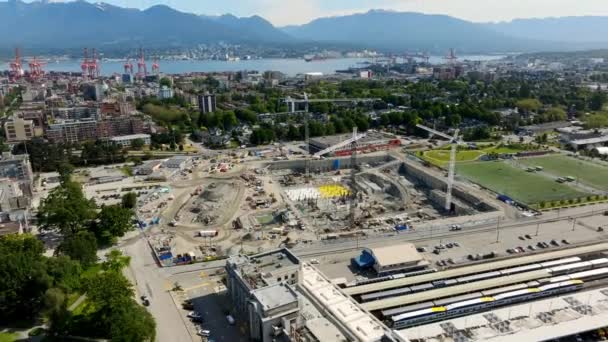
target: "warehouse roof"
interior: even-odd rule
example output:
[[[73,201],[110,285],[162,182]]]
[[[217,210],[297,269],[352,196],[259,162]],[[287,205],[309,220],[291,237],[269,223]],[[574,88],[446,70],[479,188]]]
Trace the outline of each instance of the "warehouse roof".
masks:
[[[508,259],[453,269],[445,271],[398,279],[395,279],[382,282],[347,288],[342,291],[350,295],[354,295],[407,286],[415,284],[432,282],[436,280],[453,278],[473,274],[497,270],[550,260],[562,258],[608,250],[608,243],[602,243],[593,245],[573,248],[550,252]]]
[[[369,302],[360,305],[365,309],[371,311],[395,307],[452,296],[463,294],[476,291],[529,281],[544,278],[550,276],[550,272],[547,270],[534,271],[502,277],[490,279],[472,283],[436,289],[408,295]]]
[[[381,247],[368,248],[374,256],[378,265],[382,267],[391,265],[416,263],[422,260],[422,256],[417,252],[415,245],[408,243]]]

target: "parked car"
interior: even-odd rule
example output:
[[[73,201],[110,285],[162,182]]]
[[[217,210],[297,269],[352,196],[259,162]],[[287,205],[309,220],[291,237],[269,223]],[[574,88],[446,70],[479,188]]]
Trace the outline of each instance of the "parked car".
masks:
[[[227,315],[226,318],[228,322],[230,325],[234,325],[235,324],[235,320],[231,315]]]
[[[144,305],[145,306],[149,306],[150,304],[149,298],[147,296],[143,295],[140,297],[142,301],[143,306]]]
[[[209,337],[211,333],[211,331],[210,330],[200,329],[197,331],[197,335],[205,337]]]
[[[192,319],[195,318],[202,318],[202,315],[199,313],[195,311],[192,311],[188,313],[187,317]]]

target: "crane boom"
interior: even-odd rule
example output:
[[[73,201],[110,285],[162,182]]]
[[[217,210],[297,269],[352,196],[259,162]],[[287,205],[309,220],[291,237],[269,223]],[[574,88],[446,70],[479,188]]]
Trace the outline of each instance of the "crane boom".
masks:
[[[333,152],[339,149],[350,145],[366,137],[365,133],[358,135],[351,137],[351,138],[337,144],[329,147],[325,149],[314,154],[313,157],[317,158],[329,153]]]
[[[442,137],[451,141],[454,138],[444,133],[438,131],[429,127],[423,125],[418,124],[416,127],[424,130],[438,136]]]

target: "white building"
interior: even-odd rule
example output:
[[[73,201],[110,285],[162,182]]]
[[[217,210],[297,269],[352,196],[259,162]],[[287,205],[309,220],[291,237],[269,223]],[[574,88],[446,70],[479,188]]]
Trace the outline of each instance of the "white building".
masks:
[[[130,147],[132,142],[139,139],[143,140],[145,146],[146,145],[150,145],[151,143],[151,136],[147,134],[135,134],[131,135],[119,136],[110,138],[110,141],[118,145],[120,145],[124,147]]]
[[[158,95],[159,99],[169,99],[173,97],[174,95],[173,89],[170,88],[166,86],[162,86],[159,90]]]

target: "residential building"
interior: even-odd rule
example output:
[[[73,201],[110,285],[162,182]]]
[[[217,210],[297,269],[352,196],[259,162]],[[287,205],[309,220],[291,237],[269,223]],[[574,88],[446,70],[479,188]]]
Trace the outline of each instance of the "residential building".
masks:
[[[108,138],[116,136],[130,135],[135,134],[142,134],[144,131],[144,126],[143,121],[139,118],[135,117],[123,116],[103,120],[98,122],[97,131],[98,129],[98,138]]]
[[[166,86],[163,86],[159,89],[158,98],[162,100],[167,99],[173,98],[174,94],[173,89]]]
[[[131,134],[133,135],[118,136],[110,138],[110,141],[118,145],[120,145],[124,147],[130,147],[133,141],[140,139],[143,141],[146,146],[151,144],[151,136],[147,134]]]
[[[12,143],[31,140],[35,136],[34,129],[34,124],[32,120],[25,120],[21,118],[13,116],[11,120],[5,122],[4,126],[7,142]]]
[[[216,95],[207,93],[208,94],[199,95],[198,98],[198,104],[200,113],[203,114],[212,113],[216,111]]]
[[[17,183],[22,192],[27,196],[32,196],[33,178],[33,174],[28,154],[20,155],[14,155],[9,152],[3,152],[0,161],[0,178],[4,178],[8,179],[12,182]]]
[[[49,125],[46,134],[48,140],[54,143],[77,143],[89,140],[96,140],[98,137],[98,124],[96,120],[88,118],[90,119],[76,120],[65,120],[65,121]]]

